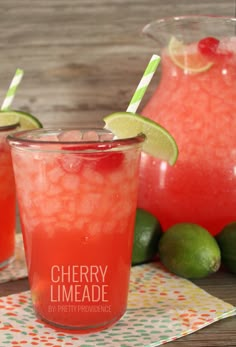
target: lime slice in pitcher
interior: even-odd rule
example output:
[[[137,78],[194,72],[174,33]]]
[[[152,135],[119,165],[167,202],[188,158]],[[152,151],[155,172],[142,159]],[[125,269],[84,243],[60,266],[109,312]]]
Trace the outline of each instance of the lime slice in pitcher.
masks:
[[[19,111],[14,111],[9,110],[5,111],[1,111],[0,114],[0,126],[8,126],[12,125],[19,124],[19,130],[25,130],[38,128],[42,128],[42,125],[40,121],[34,116],[28,113],[23,112]]]
[[[186,71],[190,73],[200,73],[206,71],[212,67],[213,63],[212,61],[209,61],[209,58],[205,56],[198,51],[198,49],[197,45],[193,45],[185,46],[182,41],[177,40],[175,37],[172,37],[169,43],[168,48],[169,54],[171,59],[175,65]]]
[[[161,126],[155,122],[147,118],[137,114],[126,112],[118,112],[107,116],[103,118],[105,124],[105,128],[113,132],[117,138],[127,138],[136,136],[139,134],[144,134],[146,138],[143,144],[143,151],[155,157],[168,162],[170,165],[174,165],[177,159],[178,155],[178,148],[176,143],[174,139],[168,131]]]

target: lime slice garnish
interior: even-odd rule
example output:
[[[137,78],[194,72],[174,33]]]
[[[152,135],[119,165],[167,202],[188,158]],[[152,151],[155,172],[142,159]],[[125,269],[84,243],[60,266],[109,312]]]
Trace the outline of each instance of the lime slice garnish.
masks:
[[[103,119],[105,123],[105,128],[111,131],[119,138],[127,138],[136,136],[141,133],[145,135],[146,138],[143,144],[143,151],[157,158],[167,161],[171,166],[176,162],[178,155],[178,148],[176,143],[174,139],[168,131],[158,124],[151,120],[147,118],[140,115],[127,112],[118,112],[107,116]]]
[[[170,40],[168,47],[168,51],[171,59],[174,63],[177,66],[181,68],[181,69],[191,73],[198,73],[206,71],[212,67],[213,63],[213,62],[209,61],[209,58],[203,55],[198,51],[198,47],[195,44],[187,46],[183,44],[183,42],[178,40],[174,37],[173,36]]]
[[[19,116],[17,114],[9,112],[4,112],[4,115],[1,111],[0,116],[0,127],[9,127],[20,124],[19,123]]]
[[[41,128],[42,126],[41,122],[34,116],[28,113],[23,112],[19,111],[1,111],[0,114],[0,126],[7,126],[15,124],[19,124],[18,130],[26,130],[30,129]],[[11,122],[10,124],[8,123]]]

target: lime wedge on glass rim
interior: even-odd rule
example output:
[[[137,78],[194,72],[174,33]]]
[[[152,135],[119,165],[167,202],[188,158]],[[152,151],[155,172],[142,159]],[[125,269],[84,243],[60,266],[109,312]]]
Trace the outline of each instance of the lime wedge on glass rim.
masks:
[[[0,111],[0,125],[1,127],[5,127],[17,125],[19,130],[26,130],[31,129],[42,128],[42,125],[40,121],[34,116],[28,113],[23,112],[19,111],[9,110],[5,110],[7,111]]]
[[[16,114],[9,112],[3,112],[6,114],[2,115],[1,116],[2,112],[1,111],[0,116],[0,127],[8,127],[15,126],[19,124],[19,116]]]
[[[105,124],[105,128],[113,132],[114,135],[118,138],[127,138],[136,136],[139,134],[144,134],[146,138],[143,144],[143,151],[159,159],[166,161],[171,165],[174,165],[177,159],[178,155],[178,148],[176,143],[174,139],[170,133],[164,128],[155,122],[149,119],[138,114],[131,113],[127,112],[117,112],[103,118]]]

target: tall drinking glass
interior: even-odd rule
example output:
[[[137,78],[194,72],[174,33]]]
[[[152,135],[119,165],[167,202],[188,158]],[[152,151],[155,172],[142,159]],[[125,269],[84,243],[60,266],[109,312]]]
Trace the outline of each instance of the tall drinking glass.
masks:
[[[174,137],[179,147],[179,157],[176,165],[172,167],[145,154],[141,155],[140,188],[138,202],[139,206],[145,208],[156,215],[165,230],[170,226],[178,222],[190,222],[197,223],[208,229],[213,234],[218,233],[225,225],[236,219],[236,66],[236,18],[201,16],[190,16],[161,19],[148,24],[143,30],[144,34],[154,40],[153,46],[162,58],[158,86],[142,111],[143,115],[149,117],[164,126]]]
[[[16,129],[17,125],[10,126],[4,126],[0,127],[0,270],[9,264],[12,260],[14,256],[15,234],[16,208],[15,195],[15,186],[12,165],[10,149],[9,145],[6,139],[7,135]]]
[[[21,132],[9,137],[11,147],[24,243],[33,305],[37,315],[46,322],[61,328],[85,332],[102,330],[121,318],[126,309],[132,250],[135,215],[137,200],[139,159],[144,136],[140,135],[134,138],[114,140],[112,134],[104,129],[54,130],[41,130]]]

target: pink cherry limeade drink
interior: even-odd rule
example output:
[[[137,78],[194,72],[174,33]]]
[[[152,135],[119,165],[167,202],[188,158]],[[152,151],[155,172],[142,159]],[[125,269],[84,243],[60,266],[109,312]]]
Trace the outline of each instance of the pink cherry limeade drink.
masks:
[[[203,38],[188,45],[183,42],[184,47],[164,49],[162,55],[162,77],[157,89],[143,110],[142,114],[156,121],[166,128],[173,136],[178,144],[179,156],[176,164],[172,168],[163,162],[154,159],[145,154],[142,155],[140,177],[139,206],[145,208],[157,216],[165,230],[170,226],[178,222],[192,222],[197,223],[208,229],[212,234],[216,234],[227,224],[236,219],[236,80],[236,37],[219,39]],[[190,71],[194,67],[199,71]]]
[[[6,137],[11,129],[11,127],[0,127],[0,193],[0,269],[6,266],[10,262],[13,257],[14,253],[15,227],[15,222],[16,218],[15,215],[16,211],[15,200],[15,186],[12,165],[10,150],[9,145],[6,140]]]
[[[59,327],[87,332],[103,329],[118,320],[124,313],[126,309],[132,249],[134,221],[136,208],[139,159],[143,137],[139,136],[131,139],[112,140],[112,134],[105,131],[50,131],[41,130],[22,134],[10,139],[19,204],[33,305],[38,316],[47,322]]]

